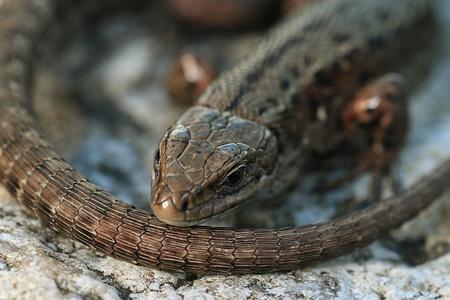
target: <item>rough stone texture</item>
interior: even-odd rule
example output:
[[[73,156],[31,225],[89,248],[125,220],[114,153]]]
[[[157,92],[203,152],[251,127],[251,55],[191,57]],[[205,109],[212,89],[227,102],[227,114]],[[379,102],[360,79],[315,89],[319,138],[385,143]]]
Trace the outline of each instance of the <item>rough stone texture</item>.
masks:
[[[207,276],[198,278],[183,274],[173,274],[136,266],[110,258],[56,233],[28,214],[0,186],[0,299],[220,299],[353,299],[425,299],[450,298],[450,197],[449,192],[417,218],[373,244],[350,255],[315,266],[284,273],[241,276]],[[38,102],[38,108],[51,107],[53,119],[40,112],[44,129],[76,167],[106,189],[142,208],[148,208],[150,170],[154,146],[166,128],[185,108],[171,105],[164,87],[164,77],[171,60],[183,46],[203,53],[222,69],[246,51],[255,34],[249,33],[237,36],[204,34],[199,38],[193,36],[183,39],[177,29],[164,24],[157,28],[165,28],[164,36],[150,26],[141,28],[127,17],[118,18],[117,25],[107,27],[113,42],[95,47],[86,46],[86,40],[78,40],[73,48],[64,55],[65,67],[43,71],[39,77],[39,95],[56,95],[54,103]],[[413,124],[408,144],[402,154],[399,165],[406,186],[448,157],[450,145],[450,107],[449,103],[450,61],[450,2],[442,0],[437,2],[443,39],[439,52],[430,63],[433,67],[427,77],[414,91],[411,103]],[[255,206],[244,210],[246,222],[254,226],[298,225],[325,220],[333,216],[340,202],[351,194],[364,195],[367,176],[352,186],[343,188],[324,196],[311,194],[310,187],[315,181],[304,177],[301,187],[276,208]],[[240,212],[214,222],[223,225],[242,225]],[[87,58],[97,54],[96,64]]]

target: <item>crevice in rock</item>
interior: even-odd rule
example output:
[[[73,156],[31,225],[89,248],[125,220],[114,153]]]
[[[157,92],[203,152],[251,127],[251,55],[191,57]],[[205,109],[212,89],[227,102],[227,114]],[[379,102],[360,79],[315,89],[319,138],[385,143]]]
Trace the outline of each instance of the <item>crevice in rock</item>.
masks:
[[[390,238],[383,239],[381,242],[384,246],[391,250],[395,251],[401,258],[405,263],[411,266],[415,266],[424,263],[432,258],[425,248],[426,244],[426,239],[422,237],[415,239],[410,238],[406,240],[402,241],[397,241]]]
[[[89,270],[93,272],[99,277],[101,281],[112,287],[113,287],[117,290],[118,294],[121,299],[129,299],[131,294],[134,292],[129,289],[124,287],[117,281],[113,275],[105,275],[102,271],[93,269],[88,266],[86,266]]]

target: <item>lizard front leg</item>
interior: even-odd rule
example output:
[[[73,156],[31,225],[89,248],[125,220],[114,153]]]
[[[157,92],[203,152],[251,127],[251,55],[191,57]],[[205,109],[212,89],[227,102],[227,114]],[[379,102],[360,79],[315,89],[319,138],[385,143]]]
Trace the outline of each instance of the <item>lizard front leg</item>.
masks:
[[[321,188],[327,189],[335,187],[355,177],[363,172],[372,171],[372,177],[368,199],[368,203],[380,200],[381,180],[386,174],[390,173],[394,192],[398,192],[398,186],[392,171],[393,162],[405,140],[408,126],[407,95],[405,80],[398,74],[387,74],[361,88],[354,97],[343,109],[340,116],[341,117],[342,131],[340,135],[341,144],[350,143],[362,138],[365,146],[356,157],[356,166],[342,178],[321,184]]]

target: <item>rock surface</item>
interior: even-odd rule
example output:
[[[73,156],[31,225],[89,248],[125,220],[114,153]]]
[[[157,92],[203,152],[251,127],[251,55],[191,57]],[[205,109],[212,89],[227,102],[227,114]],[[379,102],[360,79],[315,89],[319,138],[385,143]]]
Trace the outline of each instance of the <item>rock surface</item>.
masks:
[[[314,266],[289,272],[262,275],[193,277],[185,274],[173,274],[137,266],[108,257],[49,229],[42,222],[29,214],[0,186],[0,299],[279,299],[425,299],[450,298],[450,193],[444,196],[418,217],[373,244],[350,255]],[[139,26],[127,15],[104,27],[112,42],[90,47],[81,41],[75,41],[75,47],[63,55],[64,67],[43,68],[39,76],[37,109],[44,129],[57,146],[81,172],[106,189],[141,208],[148,209],[150,170],[154,146],[164,131],[185,108],[172,104],[164,88],[164,77],[172,59],[182,47],[202,52],[222,69],[247,51],[255,34],[250,32],[237,36],[202,33],[201,37],[181,38],[178,28],[164,23],[153,28]],[[412,125],[410,137],[399,163],[406,187],[448,157],[450,145],[450,106],[449,102],[450,62],[450,14],[450,1],[436,1],[442,36],[441,50],[431,62],[432,68],[426,78],[414,92],[411,99]],[[322,221],[332,217],[340,200],[352,194],[364,195],[364,184],[356,184],[322,196],[308,194],[309,178],[304,178],[301,188],[288,197],[279,209],[252,207],[255,213],[246,217],[248,223],[258,226],[298,225]],[[239,212],[214,222],[221,225],[242,225]],[[42,102],[51,93],[56,102]],[[95,54],[95,65],[89,58]],[[164,27],[164,37],[158,32]]]

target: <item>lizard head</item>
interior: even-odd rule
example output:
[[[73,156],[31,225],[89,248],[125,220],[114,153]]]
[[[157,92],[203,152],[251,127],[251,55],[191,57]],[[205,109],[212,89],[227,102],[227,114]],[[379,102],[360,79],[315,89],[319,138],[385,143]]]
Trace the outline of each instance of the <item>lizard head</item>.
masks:
[[[194,106],[184,113],[181,117],[167,132],[163,138],[156,152],[152,177],[152,194],[151,205],[154,213],[163,221],[169,224],[181,226],[188,226],[203,222],[213,217],[218,216],[261,193],[267,192],[268,183],[273,179],[273,173],[277,152],[277,142],[275,136],[267,127],[256,122],[241,118],[231,114],[202,106]]]

